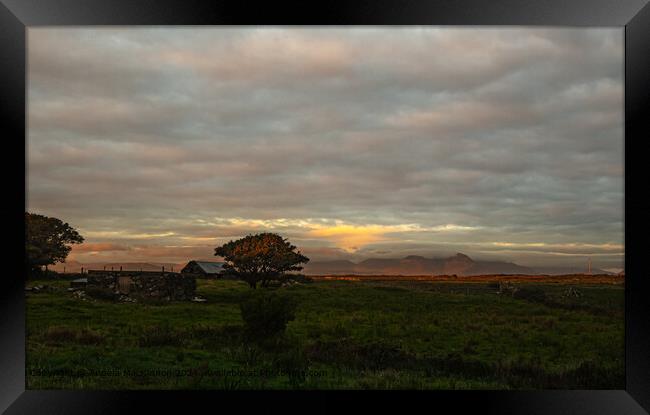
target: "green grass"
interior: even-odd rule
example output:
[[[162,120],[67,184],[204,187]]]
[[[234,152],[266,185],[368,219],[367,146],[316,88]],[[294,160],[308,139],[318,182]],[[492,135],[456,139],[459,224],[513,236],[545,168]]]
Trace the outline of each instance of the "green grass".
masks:
[[[568,284],[533,285],[544,290],[547,299],[542,304],[497,294],[487,283],[435,283],[420,281],[322,281],[280,289],[276,292],[299,302],[295,320],[288,324],[285,338],[271,349],[244,342],[239,304],[249,290],[242,281],[198,280],[197,294],[207,299],[205,303],[171,303],[162,305],[78,300],[66,291],[69,281],[35,281],[28,285],[47,284],[56,290],[27,294],[27,375],[28,389],[276,389],[280,388],[479,389],[620,389],[624,388],[624,362],[623,287],[614,285],[578,285],[582,297],[568,299],[562,295]]]

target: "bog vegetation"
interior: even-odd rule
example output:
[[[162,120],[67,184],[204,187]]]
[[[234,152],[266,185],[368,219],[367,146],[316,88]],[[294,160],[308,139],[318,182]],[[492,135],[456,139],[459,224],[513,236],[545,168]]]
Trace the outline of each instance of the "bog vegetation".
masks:
[[[338,389],[342,388],[503,389],[539,388],[624,389],[624,363],[623,286],[612,284],[517,283],[505,286],[500,281],[475,280],[466,282],[404,281],[338,281],[322,280],[275,289],[250,290],[246,282],[231,280],[198,280],[197,294],[208,300],[204,303],[116,303],[107,299],[79,300],[66,291],[69,281],[31,281],[29,285],[48,284],[50,289],[27,293],[27,384],[31,389]]]

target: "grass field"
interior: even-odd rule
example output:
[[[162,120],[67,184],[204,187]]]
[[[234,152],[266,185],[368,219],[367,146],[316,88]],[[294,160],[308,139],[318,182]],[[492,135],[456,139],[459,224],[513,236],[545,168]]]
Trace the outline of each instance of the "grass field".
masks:
[[[493,281],[475,279],[469,282],[400,280],[380,281],[317,280],[310,284],[296,285],[275,290],[278,295],[290,297],[299,303],[295,320],[289,322],[284,339],[271,348],[258,346],[242,340],[242,321],[239,304],[250,290],[240,281],[198,280],[197,294],[207,299],[205,303],[145,304],[79,300],[66,291],[69,281],[30,281],[28,286],[47,284],[53,289],[27,293],[27,388],[32,389],[339,389],[343,388],[492,389],[624,389],[624,292],[622,283],[554,282],[515,282],[545,291],[544,301],[496,294]],[[578,288],[581,297],[563,296],[569,287]]]

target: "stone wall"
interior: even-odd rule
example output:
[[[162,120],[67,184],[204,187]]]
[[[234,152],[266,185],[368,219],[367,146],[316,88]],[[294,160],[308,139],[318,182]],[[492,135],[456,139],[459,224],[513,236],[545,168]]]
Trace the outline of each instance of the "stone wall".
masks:
[[[195,297],[196,285],[196,280],[194,276],[179,273],[145,272],[139,272],[125,271],[121,272],[99,271],[88,270],[87,281],[87,289],[96,288],[101,288],[116,293],[124,294],[135,298],[140,297],[157,298],[155,299],[185,301],[190,300]],[[117,281],[121,277],[129,277],[131,281],[130,288],[127,293],[121,291]]]

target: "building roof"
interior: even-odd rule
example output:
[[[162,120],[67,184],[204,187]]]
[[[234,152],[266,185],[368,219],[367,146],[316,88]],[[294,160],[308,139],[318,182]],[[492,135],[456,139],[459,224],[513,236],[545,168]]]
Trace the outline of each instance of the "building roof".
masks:
[[[223,262],[219,262],[197,261],[190,261],[189,265],[193,263],[197,265],[201,270],[207,274],[213,274],[221,272],[223,269]]]

